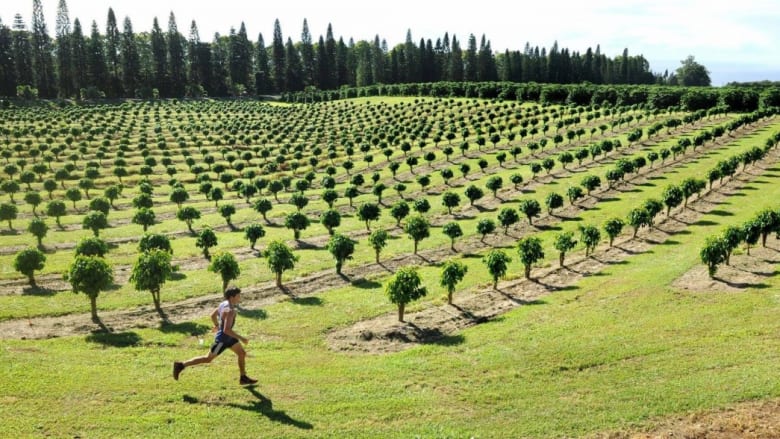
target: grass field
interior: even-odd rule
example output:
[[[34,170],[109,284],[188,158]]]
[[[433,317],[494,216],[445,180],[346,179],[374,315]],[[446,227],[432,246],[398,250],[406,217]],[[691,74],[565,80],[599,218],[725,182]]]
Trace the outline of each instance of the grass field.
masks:
[[[730,406],[741,401],[780,398],[776,369],[780,354],[780,297],[775,269],[760,272],[760,282],[680,287],[679,279],[702,267],[698,252],[706,237],[748,220],[764,209],[776,209],[780,191],[780,165],[769,161],[737,177],[732,194],[680,232],[561,291],[554,292],[484,323],[400,352],[380,354],[347,353],[331,350],[324,339],[330,331],[394,312],[383,291],[388,275],[373,276],[356,287],[348,282],[302,298],[280,300],[240,312],[237,330],[249,338],[248,372],[261,382],[254,388],[239,387],[234,355],[227,352],[210,365],[185,370],[178,382],[171,378],[171,363],[205,353],[199,337],[209,343],[207,312],[194,321],[176,321],[168,325],[143,324],[128,330],[34,340],[3,339],[0,354],[0,437],[194,437],[210,434],[273,437],[577,437],[618,430],[648,429],[669,416]],[[627,183],[621,191],[563,221],[548,218],[551,227],[535,232],[545,243],[546,257],[534,270],[557,267],[557,255],[551,247],[553,235],[582,223],[600,225],[607,217],[625,217],[630,209],[648,198],[659,197],[666,184],[704,175],[716,162],[757,145],[780,128],[777,116],[766,124],[699,151],[640,184]],[[0,295],[0,320],[36,323],[36,318],[89,312],[85,296],[59,291],[49,295]],[[494,171],[505,179],[503,208],[529,196],[541,200],[552,190],[563,192],[587,173],[602,175],[615,161],[611,158],[579,171],[559,171],[517,194],[506,181],[510,173],[523,171],[526,183],[533,180],[526,166]],[[216,290],[216,276],[202,268],[185,270],[182,279],[166,283],[163,299],[171,303]],[[735,252],[730,270],[749,270],[756,262],[774,267],[780,259],[780,242],[772,234],[765,249]],[[122,285],[100,296],[101,311],[131,310],[149,302],[147,294]],[[453,255],[469,266],[469,274],[456,292],[456,301],[492,284],[479,257],[486,249],[478,248],[475,257]],[[444,304],[444,290],[439,285],[437,264],[419,266],[429,296],[409,306],[408,312]],[[301,261],[288,280],[333,268],[332,258],[320,248],[301,250]],[[241,259],[241,288],[271,281],[262,258]],[[421,194],[411,179],[408,197],[429,197],[435,226],[451,218],[441,208],[437,189]],[[474,226],[483,213],[460,203],[465,240],[479,241]],[[174,241],[176,257],[187,261],[198,256],[191,237],[183,235]],[[398,231],[382,258],[411,253],[411,242]],[[136,250],[132,241],[113,248],[116,264],[131,264]],[[373,261],[373,251],[363,244],[347,267],[357,271]],[[437,227],[419,249],[427,252],[450,245]],[[220,247],[247,247],[241,233],[224,232]],[[673,144],[674,136],[635,149],[633,156]],[[365,226],[355,218],[345,218],[340,231],[359,234]],[[513,259],[508,279],[523,277],[516,250],[507,248]],[[55,252],[53,274],[66,265],[71,250]],[[109,228],[119,238],[138,233],[139,225]],[[181,223],[174,219],[152,226],[168,233],[181,229]],[[314,223],[303,238],[313,242],[325,232]],[[82,230],[62,232],[61,243],[76,242]],[[4,254],[2,277],[14,279],[20,276],[6,267],[12,258]],[[375,226],[393,230],[395,222],[386,212]],[[288,229],[267,227],[269,234],[290,238]],[[482,186],[487,178],[475,167],[473,183]],[[532,229],[520,223],[511,229],[519,237]],[[732,115],[705,123],[701,129],[733,119]],[[583,259],[580,246],[568,259]],[[492,193],[479,202],[491,208]],[[253,220],[246,212],[235,223]],[[225,223],[215,212],[211,224]],[[32,239],[29,235],[12,235],[13,240]],[[506,245],[514,247],[515,238],[506,238]],[[465,182],[454,184],[461,195]],[[392,179],[385,169],[381,178]]]

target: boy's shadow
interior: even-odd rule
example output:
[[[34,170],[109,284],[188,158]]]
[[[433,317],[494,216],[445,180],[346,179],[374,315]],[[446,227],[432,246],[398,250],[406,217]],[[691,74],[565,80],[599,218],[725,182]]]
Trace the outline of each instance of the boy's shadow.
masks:
[[[224,405],[250,411],[256,412],[265,416],[270,420],[303,429],[312,429],[313,425],[307,422],[293,419],[283,411],[273,410],[273,405],[271,400],[267,398],[258,391],[256,385],[244,387],[257,399],[255,401],[251,401],[247,404],[228,403]],[[199,399],[189,395],[183,395],[183,401],[192,404],[201,403]]]
[[[248,404],[242,404],[228,403],[229,406],[260,413],[265,416],[270,420],[303,429],[312,429],[313,425],[307,422],[293,419],[283,411],[273,409],[272,401],[259,392],[256,385],[252,385],[245,388],[258,400],[249,402]]]

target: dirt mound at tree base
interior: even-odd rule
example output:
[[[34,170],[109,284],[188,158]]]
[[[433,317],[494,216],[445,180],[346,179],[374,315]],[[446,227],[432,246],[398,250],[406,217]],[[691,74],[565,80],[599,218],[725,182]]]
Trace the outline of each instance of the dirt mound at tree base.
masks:
[[[649,432],[639,432],[633,431],[602,433],[592,436],[592,439],[748,439],[773,439],[780,438],[780,399],[766,401],[746,402],[721,410],[696,413],[667,419],[659,422],[657,427]]]
[[[710,278],[706,265],[697,265],[674,281],[672,287],[693,292],[740,292],[747,288],[763,288],[767,286],[765,279],[775,275],[776,270],[775,266],[778,262],[777,244],[775,238],[769,238],[766,248],[752,248],[749,257],[745,255],[731,257],[730,265],[720,264],[714,276]]]

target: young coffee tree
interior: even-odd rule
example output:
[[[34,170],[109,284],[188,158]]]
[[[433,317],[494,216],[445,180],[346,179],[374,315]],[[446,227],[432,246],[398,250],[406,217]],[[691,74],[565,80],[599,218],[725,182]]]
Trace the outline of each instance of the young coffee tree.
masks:
[[[524,275],[526,279],[530,279],[530,272],[533,264],[544,258],[544,254],[540,239],[533,236],[532,236],[521,239],[518,243],[518,251],[521,261],[524,266]]]
[[[282,288],[282,275],[284,271],[293,269],[298,258],[286,244],[279,240],[270,241],[265,253],[269,268],[275,275],[277,287]]]
[[[527,218],[529,222],[529,226],[533,224],[532,222],[534,217],[538,217],[541,212],[541,207],[538,201],[534,199],[524,199],[519,202],[518,210],[524,214]]]
[[[329,240],[326,247],[333,256],[336,261],[336,273],[340,275],[342,274],[342,268],[345,261],[352,258],[352,254],[354,253],[356,242],[348,237],[347,236],[336,233]]]
[[[104,257],[108,252],[108,245],[102,238],[92,236],[94,237],[88,237],[81,239],[75,248],[75,253],[76,255]]]
[[[100,322],[97,312],[96,301],[100,292],[109,288],[113,282],[113,272],[111,267],[102,257],[77,255],[65,274],[65,280],[70,283],[74,293],[83,293],[87,295],[90,301],[91,315],[92,321],[96,323]]]
[[[266,232],[262,226],[258,223],[254,223],[247,225],[244,229],[245,237],[250,243],[250,249],[254,250],[256,243],[260,238],[264,237]]]
[[[713,278],[717,271],[718,265],[726,261],[726,255],[728,251],[728,244],[722,236],[710,236],[706,238],[704,246],[700,249],[700,255],[701,261],[707,265],[709,277]]]
[[[358,209],[357,215],[360,220],[365,222],[367,231],[370,231],[370,222],[378,220],[380,216],[381,212],[379,206],[375,203],[366,202],[362,204]]]
[[[607,235],[609,239],[609,247],[612,247],[613,245],[614,238],[618,236],[621,232],[625,224],[623,220],[619,218],[611,218],[604,222],[603,228]]]
[[[48,202],[46,206],[46,215],[55,217],[55,221],[58,227],[61,228],[63,227],[61,223],[61,217],[67,213],[66,206],[64,202],[60,200],[53,200]]]
[[[83,229],[88,229],[92,231],[95,237],[98,237],[100,230],[108,228],[109,226],[106,215],[101,212],[97,211],[90,211],[85,215],[83,219],[82,224]]]
[[[420,277],[415,268],[411,267],[403,267],[398,269],[395,275],[389,282],[386,288],[386,292],[391,302],[397,305],[398,309],[398,318],[399,322],[404,322],[404,312],[406,304],[418,299],[427,295],[427,289],[423,286]]]
[[[496,228],[496,223],[492,219],[488,218],[484,218],[479,220],[476,227],[477,233],[481,234],[482,236],[480,240],[483,244],[486,236],[489,234],[494,232]]]
[[[335,228],[340,226],[341,222],[341,214],[335,209],[328,209],[323,211],[320,215],[320,222],[328,231],[329,235],[333,236]]]
[[[140,253],[135,263],[134,263],[129,281],[133,284],[136,291],[142,291],[147,290],[151,293],[155,309],[161,317],[165,318],[165,315],[161,308],[160,292],[162,286],[169,277],[173,271],[171,260],[172,256],[170,252],[159,249],[151,249],[151,250]]]
[[[31,219],[27,229],[32,235],[36,237],[39,249],[43,249],[42,239],[47,235],[49,228],[45,221],[41,219],[36,217],[36,218]]]
[[[306,215],[300,212],[295,212],[288,214],[285,218],[285,222],[284,224],[286,228],[293,230],[294,234],[294,239],[299,241],[301,231],[309,227],[310,221]]]
[[[579,225],[580,235],[580,239],[586,247],[586,257],[593,253],[601,237],[599,230],[595,226],[589,225]]]
[[[426,218],[420,215],[414,215],[405,224],[404,230],[407,234],[414,242],[414,254],[417,255],[418,244],[420,241],[430,236],[430,224]]]
[[[554,247],[559,253],[559,266],[564,268],[565,262],[565,254],[571,250],[576,246],[577,242],[574,238],[573,232],[563,232],[555,236]]]
[[[374,249],[376,258],[376,264],[380,263],[379,259],[381,251],[386,245],[389,237],[387,232],[382,229],[372,231],[368,238],[369,245]]]
[[[225,291],[231,281],[237,279],[241,272],[238,262],[233,254],[225,251],[219,251],[214,254],[209,265],[208,270],[214,273],[219,274],[222,281],[222,291]]]
[[[499,279],[505,276],[508,268],[508,264],[511,262],[511,258],[502,250],[491,250],[483,259],[483,261],[487,267],[490,274],[493,279],[493,288],[497,290],[497,284]]]
[[[463,236],[463,232],[458,222],[453,221],[448,223],[447,223],[442,227],[442,231],[445,235],[449,237],[451,241],[451,249],[454,253],[456,251],[454,245],[456,239]]]
[[[34,272],[43,269],[46,259],[46,257],[43,252],[36,248],[29,247],[18,252],[15,256],[13,262],[13,268],[17,271],[26,276],[27,276],[30,286],[34,288],[37,286],[34,277]]]
[[[452,305],[452,297],[456,286],[464,277],[468,271],[468,267],[459,261],[448,260],[443,265],[440,278],[440,285],[446,288],[448,295],[448,304]]]
[[[210,248],[215,247],[218,243],[217,237],[214,231],[211,228],[207,227],[201,230],[196,239],[196,247],[201,248],[205,259],[210,260],[210,254],[209,252]]]
[[[146,208],[138,208],[131,219],[132,223],[137,224],[142,226],[144,232],[148,231],[148,227],[156,223],[156,216],[153,210]]]
[[[200,218],[201,214],[199,210],[194,207],[190,206],[186,206],[178,210],[176,216],[178,220],[185,222],[190,233],[194,235],[195,233],[192,227],[192,225],[195,220]]]
[[[172,254],[173,251],[170,240],[167,235],[150,233],[145,233],[139,241],[138,249],[140,253],[150,251],[153,249],[157,249],[165,251]]]

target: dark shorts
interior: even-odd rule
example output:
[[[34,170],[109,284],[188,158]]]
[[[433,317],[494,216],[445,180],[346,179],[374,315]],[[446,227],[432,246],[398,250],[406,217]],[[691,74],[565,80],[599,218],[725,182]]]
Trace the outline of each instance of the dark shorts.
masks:
[[[215,340],[210,349],[210,352],[214,355],[219,355],[225,350],[236,344],[238,341],[237,339],[230,337],[222,337]]]

